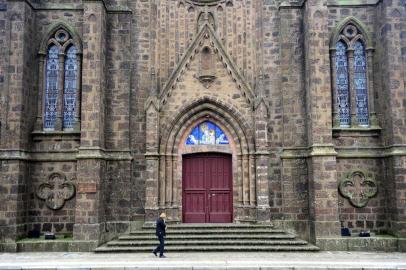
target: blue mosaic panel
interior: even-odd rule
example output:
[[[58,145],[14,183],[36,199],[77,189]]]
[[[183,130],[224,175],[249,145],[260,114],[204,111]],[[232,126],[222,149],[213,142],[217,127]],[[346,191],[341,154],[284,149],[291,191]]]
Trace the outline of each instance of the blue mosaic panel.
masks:
[[[64,128],[73,128],[75,123],[75,116],[76,102],[77,88],[78,72],[77,55],[77,51],[75,46],[71,46],[68,50],[65,62],[65,66],[64,93],[64,115],[63,124]]]
[[[356,95],[356,109],[358,124],[362,126],[369,126],[368,98],[367,89],[367,68],[365,49],[364,45],[361,41],[357,41],[354,46],[355,51],[354,52],[354,83]]]
[[[350,116],[349,93],[348,65],[347,52],[347,48],[346,44],[341,41],[339,41],[336,46],[336,57],[335,59],[336,77],[337,103],[340,126],[346,127],[350,126]]]
[[[46,85],[45,98],[44,129],[54,129],[57,116],[57,109],[58,91],[59,93],[58,84],[59,58],[58,53],[59,55],[59,51],[58,46],[54,45],[49,48],[47,57],[46,70]]]
[[[218,126],[213,123],[209,121],[205,121],[194,128],[188,137],[186,141],[186,145],[206,145],[225,144],[229,144],[228,138],[222,130]]]

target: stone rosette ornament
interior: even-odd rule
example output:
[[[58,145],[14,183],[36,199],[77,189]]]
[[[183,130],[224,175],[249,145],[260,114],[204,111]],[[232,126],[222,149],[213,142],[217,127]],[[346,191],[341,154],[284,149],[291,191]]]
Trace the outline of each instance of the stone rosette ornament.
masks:
[[[36,194],[38,198],[44,200],[47,207],[53,210],[58,210],[62,208],[67,200],[69,200],[73,198],[75,194],[75,187],[73,183],[67,181],[65,175],[58,173],[52,173],[49,177],[47,183],[43,183],[39,186]]]
[[[374,179],[366,177],[366,173],[360,170],[352,170],[347,176],[347,177],[341,180],[338,187],[340,193],[343,197],[348,199],[351,205],[357,208],[362,208],[366,206],[370,199],[377,195],[378,189],[376,182]]]

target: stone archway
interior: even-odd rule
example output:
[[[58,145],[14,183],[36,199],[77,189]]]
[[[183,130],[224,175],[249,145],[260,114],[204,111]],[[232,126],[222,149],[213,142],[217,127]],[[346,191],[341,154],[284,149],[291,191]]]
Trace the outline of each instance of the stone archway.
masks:
[[[169,221],[182,223],[182,155],[188,153],[216,152],[223,153],[228,153],[232,155],[233,188],[233,222],[269,222],[269,195],[267,174],[268,154],[265,150],[263,141],[267,141],[265,131],[261,130],[255,130],[256,126],[266,128],[266,124],[257,119],[249,121],[239,111],[231,105],[215,98],[204,96],[182,106],[176,115],[169,117],[169,112],[160,111],[155,98],[151,98],[146,102],[147,122],[147,146],[146,159],[147,163],[146,176],[146,201],[145,205],[146,221],[153,221],[159,211],[166,211]],[[225,132],[231,143],[229,150],[220,147],[206,146],[202,148],[184,148],[185,138],[195,125],[207,119],[211,120]],[[260,99],[255,108],[259,110],[257,115],[262,117],[266,110],[263,103]]]
[[[249,210],[255,209],[256,204],[255,175],[255,158],[253,154],[253,136],[248,132],[253,129],[247,128],[245,119],[237,113],[238,111],[229,105],[214,101],[208,98],[205,98],[186,105],[181,109],[179,114],[170,121],[166,121],[172,128],[163,128],[164,131],[161,137],[160,152],[159,195],[158,203],[159,209],[165,209],[169,216],[173,221],[182,222],[182,157],[184,154],[209,152],[228,153],[232,155],[233,189],[235,191],[233,197],[233,209],[234,221],[238,222],[254,218],[254,212]],[[199,147],[188,148],[184,147],[186,137],[193,127],[209,118],[224,131],[229,139],[230,143],[229,147],[208,145]]]

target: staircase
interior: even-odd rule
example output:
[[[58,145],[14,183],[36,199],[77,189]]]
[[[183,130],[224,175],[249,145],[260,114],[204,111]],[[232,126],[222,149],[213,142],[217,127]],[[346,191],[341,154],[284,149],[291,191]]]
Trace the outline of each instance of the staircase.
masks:
[[[211,252],[266,251],[318,251],[319,249],[305,241],[296,238],[296,236],[281,230],[275,230],[269,225],[228,224],[177,224],[168,226],[165,244],[165,250],[171,252],[183,252],[187,251],[194,252],[213,251]],[[157,246],[158,241],[155,235],[155,228],[151,226],[145,226],[139,231],[134,231],[126,235],[121,235],[116,239],[105,244],[97,248],[94,252],[151,252]]]

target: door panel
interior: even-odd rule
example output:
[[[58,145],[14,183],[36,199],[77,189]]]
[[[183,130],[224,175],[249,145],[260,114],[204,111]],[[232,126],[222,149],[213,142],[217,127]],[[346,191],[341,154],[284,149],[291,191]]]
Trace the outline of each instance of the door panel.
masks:
[[[209,222],[207,223],[232,222],[232,190],[231,155],[215,154],[198,154],[196,155],[188,155],[183,157],[183,221],[186,223]]]
[[[206,222],[206,191],[204,175],[205,168],[204,167],[204,158],[199,158],[189,159],[185,162],[185,166],[183,166],[183,185],[184,189],[183,192],[183,205],[188,207],[183,207],[184,215],[184,219],[194,223]]]

